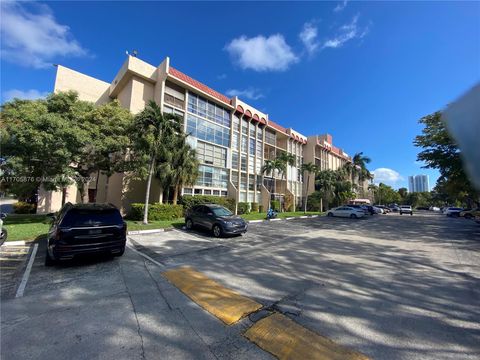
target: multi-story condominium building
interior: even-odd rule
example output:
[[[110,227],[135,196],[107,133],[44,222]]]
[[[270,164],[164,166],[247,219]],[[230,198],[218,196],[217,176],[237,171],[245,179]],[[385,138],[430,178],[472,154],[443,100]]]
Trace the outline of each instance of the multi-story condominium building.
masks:
[[[428,175],[417,175],[413,176],[409,176],[409,192],[426,192],[430,191],[429,183],[429,179]]]
[[[200,163],[198,180],[194,186],[182,188],[182,195],[204,195],[227,196],[233,198],[238,202],[256,202],[267,208],[270,198],[290,199],[290,203],[299,204],[304,194],[302,174],[299,170],[304,161],[315,161],[323,169],[330,168],[335,169],[351,159],[339,149],[333,146],[331,136],[327,135],[308,138],[291,128],[286,128],[272,121],[268,115],[235,97],[229,98],[199,82],[171,66],[168,56],[157,68],[133,56],[129,56],[112,82],[108,83],[58,65],[54,92],[77,90],[80,99],[100,104],[116,99],[134,114],[140,112],[150,100],[154,100],[167,113],[174,113],[183,118],[185,132],[189,134],[188,142],[195,150]],[[100,176],[97,182],[90,184],[89,201],[110,202],[127,212],[130,203],[144,201],[146,181],[133,180],[129,174],[121,173],[110,177]],[[288,166],[285,174],[262,174],[262,168],[266,160],[276,158],[282,151],[295,155],[296,163]],[[56,211],[60,206],[62,193],[41,191],[39,198],[38,212]],[[67,189],[66,200],[76,202],[80,199],[75,184]],[[159,183],[154,182],[151,190],[150,201],[155,202],[161,198]]]

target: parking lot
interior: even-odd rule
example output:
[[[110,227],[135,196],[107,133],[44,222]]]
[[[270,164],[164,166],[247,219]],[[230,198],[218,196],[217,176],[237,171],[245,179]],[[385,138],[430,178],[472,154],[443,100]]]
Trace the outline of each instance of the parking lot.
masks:
[[[44,267],[44,243],[40,245],[23,297],[3,299],[2,304],[1,359],[8,359],[160,359],[268,359],[274,357],[244,337],[244,333],[266,313],[277,312],[293,320],[298,324],[339,344],[375,359],[479,359],[480,352],[480,226],[472,221],[451,218],[429,213],[417,214],[413,216],[377,215],[355,220],[323,217],[251,224],[248,233],[240,237],[216,239],[201,231],[188,232],[180,229],[155,234],[130,236],[130,246],[121,258],[99,258],[69,262],[53,268]],[[230,326],[224,323],[179,291],[163,274],[182,266],[189,266],[225,287],[261,304],[263,311],[251,314]]]

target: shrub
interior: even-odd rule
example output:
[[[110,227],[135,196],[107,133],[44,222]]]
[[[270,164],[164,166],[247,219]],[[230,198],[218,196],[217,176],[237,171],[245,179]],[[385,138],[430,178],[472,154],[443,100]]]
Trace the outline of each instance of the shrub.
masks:
[[[271,208],[276,211],[280,211],[281,210],[280,207],[280,201],[276,200],[272,200],[271,203]]]
[[[239,202],[238,204],[237,211],[239,215],[244,214],[248,214],[249,212],[249,207],[250,209],[249,203],[245,202]]]
[[[35,213],[35,205],[33,204],[20,201],[21,202],[14,203],[13,205],[14,213],[19,214],[31,214]]]
[[[183,206],[181,205],[163,204],[159,203],[155,203],[149,205],[148,221],[165,220],[172,220],[183,217]],[[128,218],[134,220],[143,220],[144,204],[139,203],[131,204],[131,209],[129,213]]]
[[[251,211],[254,212],[259,212],[259,204],[255,202],[252,202],[251,205]]]
[[[206,195],[201,195],[195,196],[185,195],[180,197],[179,203],[182,204],[185,210],[189,209],[193,206],[203,204],[217,204],[223,206],[227,208],[234,213],[235,209],[235,200],[230,198],[214,196]]]

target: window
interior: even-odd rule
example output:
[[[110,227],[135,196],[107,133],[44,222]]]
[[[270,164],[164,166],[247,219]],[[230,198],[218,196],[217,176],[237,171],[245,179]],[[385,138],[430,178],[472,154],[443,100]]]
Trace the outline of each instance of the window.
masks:
[[[204,195],[211,195],[211,190],[207,189],[204,190]]]
[[[217,125],[205,120],[199,118],[199,117],[188,114],[187,117],[187,132],[201,140],[204,140],[228,147],[230,138],[229,130],[227,128]]]
[[[256,189],[257,191],[261,191],[262,180],[261,176],[257,175],[256,178],[257,182],[256,180]]]
[[[256,160],[256,164],[255,171],[257,173],[261,173],[262,163],[262,162],[261,158],[257,158]]]
[[[272,145],[276,145],[276,133],[266,130],[265,133],[265,142]]]
[[[164,96],[165,103],[167,103],[176,107],[183,109],[184,107],[184,101],[173,96],[169,94],[165,93]]]
[[[247,169],[247,159],[246,155],[243,155],[242,153],[241,158],[241,169],[242,171],[246,171]]]
[[[232,151],[232,168],[234,169],[238,169],[238,166],[239,156],[238,152],[234,151]]]
[[[241,151],[243,152],[247,152],[247,137],[243,135],[242,134],[241,145]]]
[[[240,131],[239,126],[240,128],[240,120],[238,116],[234,114],[233,116],[232,125],[234,131]]]
[[[173,114],[179,116],[183,119],[184,115],[184,112],[173,108],[169,106],[164,106],[163,111],[164,113]]]
[[[248,133],[248,122],[246,120],[242,119],[242,134],[247,135]]]
[[[251,122],[250,127],[250,132],[249,130],[250,136],[251,138],[255,138],[255,127]]]
[[[242,190],[246,190],[247,188],[247,175],[245,174],[241,174],[240,189]]]
[[[213,195],[215,196],[219,196],[220,192],[219,190],[213,190]]]
[[[239,142],[239,133],[235,132],[234,131],[232,138],[232,146],[231,146],[234,150],[238,150]]]
[[[255,145],[256,143],[254,138],[250,138],[249,143],[249,153],[252,155],[256,154],[255,153]]]
[[[238,187],[238,182],[239,178],[238,175],[238,171],[232,171],[231,180],[233,184],[237,187]]]
[[[202,189],[195,189],[194,192],[195,195],[201,195],[202,193]]]
[[[166,81],[165,85],[164,102],[179,108],[184,109],[185,101],[185,90],[180,86],[169,81]]]
[[[257,129],[257,139],[262,140],[263,134],[263,128],[259,126]]]
[[[253,175],[249,175],[249,180],[248,189],[252,191],[254,190],[254,186],[255,176]]]
[[[198,141],[197,145],[196,152],[199,162],[210,165],[221,167],[226,167],[226,157],[227,153],[226,149],[221,147]]]
[[[221,196],[225,197],[228,196],[228,192],[226,191],[221,191]]]
[[[202,186],[222,188],[227,188],[228,174],[226,170],[212,167],[203,165],[199,165],[199,176],[197,180],[197,185]]]
[[[249,170],[250,173],[254,173],[255,161],[254,156],[250,155],[252,156],[249,156],[249,162],[248,166]]]
[[[263,149],[261,142],[259,141],[257,141],[256,146],[256,156],[258,157],[262,157],[262,147]]]
[[[190,188],[184,188],[183,190],[183,194],[191,195],[192,193],[192,189]]]
[[[230,112],[224,109],[213,102],[207,100],[193,93],[189,92],[188,97],[188,111],[206,118],[218,124],[228,127],[230,127]]]

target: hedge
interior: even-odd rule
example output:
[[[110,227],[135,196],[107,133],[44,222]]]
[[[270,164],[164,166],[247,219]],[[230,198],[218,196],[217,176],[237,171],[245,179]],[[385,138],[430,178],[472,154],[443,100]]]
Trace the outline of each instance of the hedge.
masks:
[[[254,212],[259,212],[259,204],[256,202],[252,202],[251,205],[251,211]]]
[[[245,202],[239,202],[238,204],[237,211],[239,215],[246,214],[250,213],[249,212],[249,207],[250,209],[249,203]]]
[[[216,196],[204,195],[198,195],[194,196],[188,195],[180,196],[179,203],[182,204],[185,210],[189,209],[193,206],[203,204],[217,204],[223,206],[227,208],[234,213],[235,209],[235,200],[230,198]]]
[[[183,206],[181,205],[155,203],[149,205],[148,212],[148,221],[165,220],[172,220],[177,219],[183,217]],[[132,220],[143,220],[144,207],[144,203],[131,203],[131,209],[129,213],[128,218]]]
[[[31,214],[35,213],[35,205],[30,203],[22,202],[21,201],[16,203],[15,203],[12,205],[14,210],[14,213],[19,214]]]

